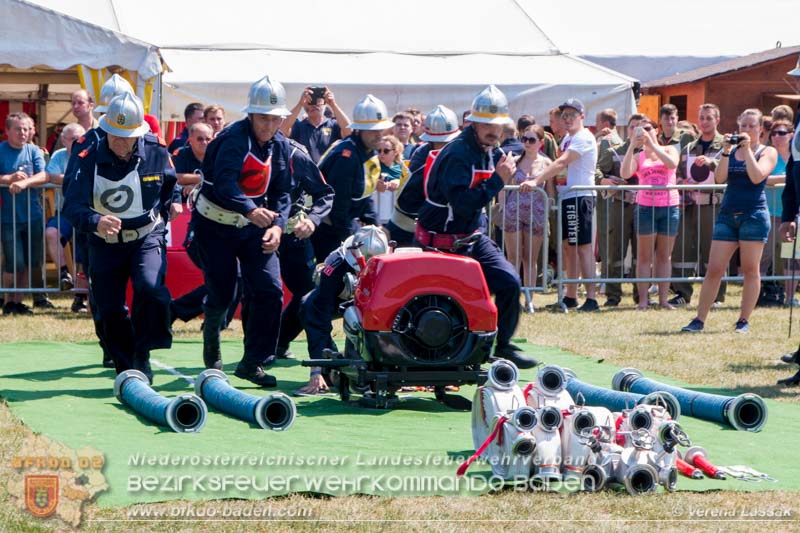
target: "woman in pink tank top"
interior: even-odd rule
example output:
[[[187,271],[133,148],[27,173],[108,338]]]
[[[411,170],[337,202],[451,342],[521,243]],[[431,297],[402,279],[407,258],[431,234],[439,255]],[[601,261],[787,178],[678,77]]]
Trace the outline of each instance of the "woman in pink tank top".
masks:
[[[671,256],[679,224],[679,195],[677,190],[642,190],[637,192],[637,277],[644,278],[653,276],[661,278],[669,277],[671,272]],[[673,146],[660,146],[656,140],[656,124],[648,119],[644,119],[637,128],[631,141],[622,164],[621,177],[626,180],[636,176],[640,185],[665,186],[676,184],[676,170],[679,160],[679,152]],[[669,282],[659,282],[659,304],[661,308],[670,309],[674,308],[668,301]],[[649,307],[648,294],[649,282],[639,282],[638,286],[640,310],[645,310]]]

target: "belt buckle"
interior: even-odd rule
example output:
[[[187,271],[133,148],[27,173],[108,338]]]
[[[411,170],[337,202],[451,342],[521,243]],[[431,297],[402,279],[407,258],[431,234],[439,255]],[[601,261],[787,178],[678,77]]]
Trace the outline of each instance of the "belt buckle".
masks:
[[[246,226],[248,222],[247,218],[246,217],[239,215],[241,216],[236,217],[234,224],[236,228],[240,229]]]
[[[121,241],[124,243],[130,242],[135,240],[138,238],[139,234],[138,230],[134,229],[128,229],[126,230],[122,230],[120,234]]]

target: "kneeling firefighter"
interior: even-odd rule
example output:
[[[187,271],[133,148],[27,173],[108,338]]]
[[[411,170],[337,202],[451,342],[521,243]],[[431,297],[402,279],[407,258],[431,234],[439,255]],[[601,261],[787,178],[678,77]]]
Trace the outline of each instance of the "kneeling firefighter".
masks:
[[[389,245],[385,234],[381,228],[372,225],[359,228],[356,233],[345,240],[340,247],[329,254],[324,263],[318,266],[319,277],[317,286],[303,298],[301,312],[307,339],[310,359],[324,359],[323,353],[325,349],[337,350],[331,335],[333,321],[338,315],[339,304],[352,298],[356,276],[369,258],[389,252]],[[329,388],[319,367],[311,367],[309,383],[297,392],[306,394],[315,394]]]

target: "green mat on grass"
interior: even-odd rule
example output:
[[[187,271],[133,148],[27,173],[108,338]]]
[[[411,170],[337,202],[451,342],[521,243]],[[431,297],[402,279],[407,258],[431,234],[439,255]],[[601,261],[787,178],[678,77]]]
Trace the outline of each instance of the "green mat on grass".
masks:
[[[351,494],[419,495],[477,494],[489,491],[490,467],[477,461],[460,482],[454,476],[459,463],[473,452],[469,412],[454,411],[433,400],[433,394],[409,394],[396,410],[372,410],[341,402],[336,396],[295,398],[299,414],[292,428],[284,432],[267,431],[210,409],[205,428],[197,434],[178,434],[150,423],[119,403],[112,394],[114,371],[100,367],[101,352],[95,343],[12,343],[0,345],[0,396],[6,399],[13,413],[31,429],[75,449],[90,447],[105,453],[104,474],[110,487],[98,500],[101,507],[178,499],[257,498],[294,492],[312,492],[336,495]],[[696,444],[703,446],[718,465],[747,465],[778,478],[779,483],[679,479],[678,490],[800,490],[800,465],[794,460],[799,406],[767,400],[770,418],[761,433],[738,432],[718,425],[685,417],[680,422]],[[608,387],[617,368],[557,350],[521,344],[527,351],[542,361],[572,368],[582,381]],[[170,351],[154,351],[153,358],[192,378],[202,371],[200,341],[176,342]],[[290,393],[305,384],[309,371],[294,360],[283,360],[270,370],[279,379],[279,390]],[[156,391],[170,397],[194,390],[186,380],[154,365]],[[223,344],[223,354],[233,387],[258,395],[269,393],[231,375],[242,348],[239,340]],[[535,377],[535,369],[520,372],[523,384]],[[471,399],[475,387],[464,387],[460,393]],[[295,343],[293,352],[305,354],[305,344]],[[733,395],[743,391],[706,390]],[[670,379],[652,376],[659,380],[685,386]]]

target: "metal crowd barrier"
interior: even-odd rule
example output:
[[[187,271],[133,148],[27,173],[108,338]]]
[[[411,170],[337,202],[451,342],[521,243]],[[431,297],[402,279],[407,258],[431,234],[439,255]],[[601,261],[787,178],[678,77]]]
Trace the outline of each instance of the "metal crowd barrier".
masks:
[[[600,251],[601,274],[591,279],[592,283],[628,283],[647,282],[651,283],[674,282],[703,283],[704,275],[684,276],[636,277],[636,256],[635,203],[627,203],[616,196],[597,194],[593,228],[594,237],[595,251]],[[680,216],[677,239],[687,235],[687,225],[684,204],[690,193],[705,193],[713,197],[716,192],[720,202],[711,201],[710,205],[713,211],[712,226],[716,218],[726,184],[702,185],[689,185],[652,186],[644,185],[609,186],[575,186],[561,191],[562,195],[570,191],[587,191],[625,194],[640,191],[678,190],[681,195]],[[764,255],[771,259],[761,267],[762,281],[782,281],[791,279],[790,272],[778,275],[782,265],[779,249],[775,214],[770,212],[772,223],[769,242],[765,246]],[[568,278],[564,269],[564,260],[560,248],[564,230],[561,223],[563,206],[560,200],[555,208],[557,225],[556,240],[558,244],[556,281],[559,303],[563,299],[565,285],[585,283],[584,279]],[[615,258],[621,258],[622,264],[609,264],[608,233],[600,235],[598,229],[609,229],[612,217],[620,217],[622,227],[629,223],[630,239],[620,239],[621,248]],[[701,272],[700,265],[701,260],[698,242],[693,243],[677,240],[672,251],[673,258],[678,251],[697,250],[690,253],[696,257],[695,261],[678,264],[673,260],[671,269],[682,268]],[[703,220],[699,215],[696,219],[696,235],[701,235],[704,228],[708,232],[709,246],[712,229],[701,226]],[[767,187],[767,194],[780,194],[783,184]],[[728,274],[721,280],[739,282],[743,281],[743,276]],[[630,275],[625,275],[625,265],[629,265]],[[623,274],[611,275],[612,268]]]
[[[2,260],[0,264],[4,274],[0,279],[0,295],[17,293],[46,294],[62,292],[59,284],[58,277],[62,265],[59,253],[51,262],[55,262],[57,279],[54,287],[47,287],[47,269],[48,259],[46,236],[46,225],[49,218],[48,211],[55,213],[60,246],[61,221],[58,217],[62,202],[61,187],[53,184],[45,184],[37,187],[27,188],[19,194],[24,194],[26,199],[26,213],[25,220],[31,220],[31,202],[36,194],[42,209],[42,220],[36,224],[41,224],[41,242],[35,242],[32,234],[37,233],[38,227],[31,231],[27,231],[22,249],[25,254],[23,264],[29,266],[23,270],[28,274],[24,282],[17,279],[20,272],[18,268],[18,243],[16,239],[18,226],[18,212],[16,202],[0,206],[3,211],[10,210],[12,221],[4,223],[0,220],[0,235],[10,231],[14,239],[14,245],[12,250],[5,249],[0,241],[0,256]],[[41,246],[41,265],[33,265],[35,246]],[[48,199],[44,197],[47,190],[54,190],[53,205],[48,210]],[[12,263],[12,272],[6,272],[5,263],[8,258]],[[12,281],[8,284],[7,275],[11,275]],[[8,188],[8,184],[1,187]],[[74,245],[72,249],[74,255]]]

